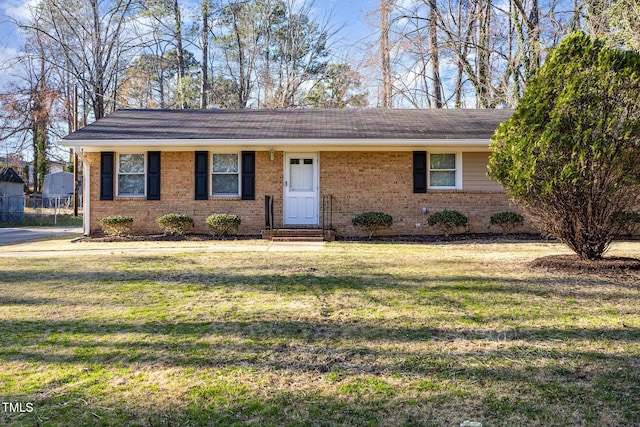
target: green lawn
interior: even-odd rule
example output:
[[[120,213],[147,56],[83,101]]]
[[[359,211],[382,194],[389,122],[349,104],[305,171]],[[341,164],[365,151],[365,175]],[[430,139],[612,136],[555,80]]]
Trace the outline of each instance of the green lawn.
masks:
[[[246,425],[458,426],[465,420],[481,421],[484,426],[630,426],[640,424],[640,276],[604,277],[529,270],[527,263],[537,257],[567,251],[560,245],[548,243],[487,244],[476,243],[430,245],[333,243],[316,252],[179,253],[141,256],[130,254],[36,258],[0,258],[0,401],[33,404],[33,411],[11,412],[0,406],[0,425],[209,426]],[[617,243],[611,254],[640,257],[640,243]]]

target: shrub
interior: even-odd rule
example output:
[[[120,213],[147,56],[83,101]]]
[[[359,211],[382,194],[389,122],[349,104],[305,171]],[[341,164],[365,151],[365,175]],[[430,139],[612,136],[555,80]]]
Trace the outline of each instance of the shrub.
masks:
[[[640,213],[627,211],[629,212],[624,212],[619,215],[616,221],[616,224],[619,228],[621,233],[628,235],[633,235],[637,230],[640,225]]]
[[[190,217],[186,215],[182,214],[168,214],[160,217],[156,219],[156,222],[160,228],[164,231],[165,234],[176,235],[184,235],[188,229],[194,227],[194,220]]]
[[[501,228],[504,235],[510,232],[514,229],[523,225],[524,221],[524,217],[517,213],[507,211],[494,214],[490,217],[490,226],[497,226]]]
[[[105,234],[113,236],[122,236],[130,234],[131,230],[131,226],[133,222],[133,218],[128,216],[111,216],[103,218],[99,221]]]
[[[214,235],[223,236],[231,235],[237,231],[241,223],[241,219],[237,215],[221,214],[212,214],[206,219],[206,223],[209,227]]]
[[[450,233],[457,228],[466,227],[468,223],[467,217],[458,211],[446,210],[433,214],[429,216],[428,221],[429,226],[437,228],[443,231],[447,237]]]
[[[365,212],[354,217],[352,221],[353,226],[360,228],[368,235],[369,239],[382,228],[389,228],[393,222],[392,216],[381,212]]]

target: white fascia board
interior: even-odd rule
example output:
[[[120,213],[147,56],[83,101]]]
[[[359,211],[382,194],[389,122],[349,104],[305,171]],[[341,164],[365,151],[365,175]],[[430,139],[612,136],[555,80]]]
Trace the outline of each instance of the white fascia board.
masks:
[[[303,148],[313,149],[317,151],[361,151],[365,148],[374,151],[386,151],[391,150],[408,151],[416,149],[439,148],[443,149],[457,147],[488,151],[490,141],[486,139],[347,139],[325,138],[323,139],[151,139],[111,140],[63,140],[58,144],[67,147],[81,147],[86,152],[135,150],[146,149],[152,149],[164,151],[193,151],[216,148],[227,148],[263,151],[273,150],[284,151]]]

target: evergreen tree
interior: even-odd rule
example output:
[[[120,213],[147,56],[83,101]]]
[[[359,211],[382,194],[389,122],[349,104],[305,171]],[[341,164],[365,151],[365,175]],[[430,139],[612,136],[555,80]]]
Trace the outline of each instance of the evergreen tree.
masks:
[[[620,229],[620,215],[638,206],[640,190],[640,53],[610,48],[603,39],[591,38],[579,31],[569,36],[551,52],[545,64],[530,82],[512,118],[500,125],[492,139],[492,154],[489,164],[489,175],[501,183],[537,227],[564,242],[583,259],[594,260],[601,258]]]

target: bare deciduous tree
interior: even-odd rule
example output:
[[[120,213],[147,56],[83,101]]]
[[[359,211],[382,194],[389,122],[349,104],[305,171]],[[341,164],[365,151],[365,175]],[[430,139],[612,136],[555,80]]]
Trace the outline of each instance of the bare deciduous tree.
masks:
[[[21,24],[23,28],[33,30],[52,41],[51,46],[52,51],[48,58],[52,58],[52,64],[57,67],[70,67],[66,70],[80,86],[89,98],[95,120],[100,118],[115,107],[115,95],[119,76],[130,60],[125,55],[134,47],[125,35],[125,27],[133,8],[131,0],[117,0],[113,3],[102,0],[42,0],[36,11],[36,17],[32,22]],[[60,62],[61,57],[66,60]]]

